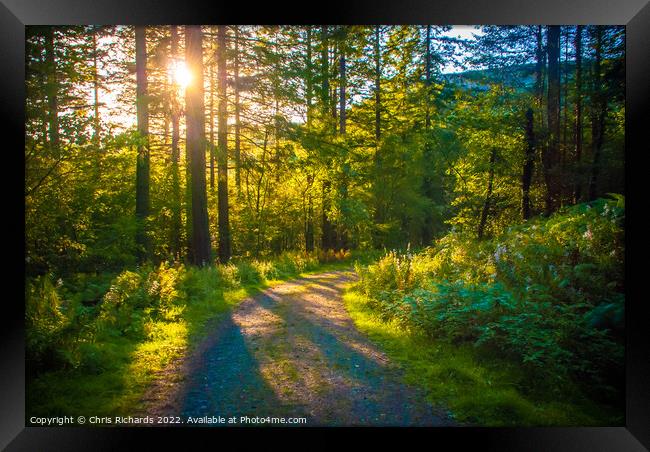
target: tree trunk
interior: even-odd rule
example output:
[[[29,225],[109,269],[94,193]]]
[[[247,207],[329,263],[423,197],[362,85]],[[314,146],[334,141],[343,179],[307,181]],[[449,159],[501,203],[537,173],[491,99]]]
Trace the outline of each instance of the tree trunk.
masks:
[[[346,75],[346,61],[345,50],[342,44],[340,44],[341,49],[340,52],[340,87],[339,108],[340,112],[339,117],[339,133],[343,136],[346,132],[346,82],[347,84]]]
[[[538,126],[540,131],[544,129],[544,116],[542,113],[543,108],[544,86],[544,77],[545,55],[543,43],[543,36],[542,27],[540,24],[537,28],[536,37],[537,41],[536,58],[536,67],[535,71],[536,77],[535,89],[536,103],[536,107],[539,113],[539,121]],[[536,148],[540,155],[543,154],[544,145],[540,137],[543,134],[539,134],[536,144]]]
[[[332,92],[330,97],[331,101],[330,109],[331,108],[332,119],[333,133],[336,134],[337,132],[337,127],[338,123],[337,118],[338,108],[337,103],[336,86],[331,86]],[[334,76],[336,75],[336,56],[338,52],[338,46],[336,40],[333,42],[332,61],[330,66],[333,70]]]
[[[101,145],[101,132],[99,108],[99,85],[98,62],[97,30],[97,27],[93,27],[92,30],[93,54],[93,84],[94,106],[93,126],[94,130],[93,142],[97,149],[99,149]]]
[[[346,86],[347,82],[346,73],[346,65],[345,46],[343,41],[339,45],[340,56],[339,65],[340,94],[339,103],[339,135],[346,135]],[[339,193],[343,202],[347,201],[348,197],[349,182],[348,177],[349,165],[344,155],[342,165],[343,173],[341,177]],[[338,235],[337,247],[347,249],[349,244],[347,231],[339,225],[337,228]]]
[[[321,94],[321,104],[323,117],[325,118],[328,112],[329,104],[329,60],[328,27],[324,24],[321,29],[321,75],[322,79]]]
[[[218,212],[219,248],[219,258],[221,263],[227,263],[231,257],[231,242],[229,221],[228,176],[227,121],[227,100],[226,35],[226,26],[220,25],[218,28],[218,53],[217,57],[219,101],[218,122]]]
[[[496,156],[496,148],[493,148],[491,154],[490,158],[490,162],[488,184],[487,192],[486,197],[482,211],[477,235],[479,240],[483,238],[491,204],[491,202],[493,187],[494,171]]]
[[[179,140],[179,122],[180,110],[178,98],[178,88],[174,82],[172,86],[171,103],[171,123],[172,129],[171,146],[172,168],[172,220],[171,243],[171,249],[173,254],[176,259],[180,258],[181,244],[181,230],[182,226],[181,213],[181,201],[180,184],[179,163],[180,159]],[[171,25],[171,55],[172,61],[176,62],[178,57],[178,30],[176,25]]]
[[[582,185],[581,181],[582,179],[581,163],[583,140],[582,117],[582,37],[583,25],[578,25],[576,30],[575,43],[575,49],[576,55],[575,62],[576,66],[575,71],[575,94],[576,98],[575,103],[575,168],[574,175],[575,179],[574,196],[574,203],[580,202]]]
[[[306,32],[306,67],[307,71],[306,76],[306,122],[307,130],[311,132],[312,118],[313,77],[312,56],[312,44],[311,27],[307,27]],[[305,248],[308,253],[314,250],[314,231],[313,208],[313,199],[312,190],[314,179],[313,174],[307,174],[307,189],[308,203],[305,224]]]
[[[322,194],[322,249],[327,250],[333,248],[333,227],[328,217],[330,209],[330,190],[331,184],[329,180],[323,181]]]
[[[206,165],[205,156],[206,150],[203,75],[202,40],[201,26],[189,25],[186,28],[186,63],[193,76],[192,83],[187,86],[186,91],[186,130],[186,146],[190,160],[192,215],[192,258],[195,265],[203,266],[211,264],[211,251],[207,205],[206,178]]]
[[[322,77],[321,98],[323,119],[327,120],[330,107],[329,61],[328,25],[323,25],[321,29],[321,40],[322,44],[321,51],[321,67]],[[325,171],[322,187],[322,236],[321,245],[323,249],[332,249],[332,225],[328,217],[330,206],[329,193],[331,184]]]
[[[597,197],[600,157],[604,136],[604,126],[606,111],[606,101],[603,94],[601,75],[602,30],[601,26],[595,26],[595,43],[594,41],[595,53],[594,71],[593,82],[593,97],[592,103],[593,107],[592,120],[592,154],[593,158],[591,175],[589,183],[589,200],[593,200]]]
[[[54,49],[54,43],[55,39],[53,26],[48,26],[45,38],[45,57],[47,68],[47,83],[46,87],[49,114],[48,123],[48,131],[50,148],[52,152],[56,154],[60,153],[58,112],[58,84],[56,72],[56,61]]]
[[[239,26],[234,26],[235,33],[234,40],[234,74],[235,114],[235,149],[234,153],[235,167],[235,182],[238,196],[241,192],[241,141],[240,132],[241,128],[240,115],[240,98],[239,75]]]
[[[525,220],[529,219],[531,215],[530,200],[530,189],[534,166],[534,161],[535,143],[534,128],[533,111],[530,107],[526,112],[526,122],[525,127],[526,141],[525,158],[522,177],[522,218]]]
[[[311,27],[306,27],[306,38],[305,42],[306,48],[305,64],[306,68],[305,89],[306,115],[306,123],[308,130],[311,126],[312,118],[312,108],[313,86],[313,77],[312,54],[312,42]]]
[[[433,180],[431,168],[429,166],[433,160],[431,140],[429,133],[431,126],[431,26],[427,24],[426,33],[425,77],[425,127],[426,135],[425,139],[424,160],[425,169],[422,189],[425,196],[433,203],[434,199]],[[428,245],[433,238],[433,213],[432,209],[427,209],[424,216],[421,240],[424,246]]]
[[[308,202],[305,223],[305,248],[308,253],[314,250],[314,234],[313,211],[313,197],[311,191],[313,184],[314,176],[310,174],[307,177],[307,190]]]
[[[149,256],[149,246],[144,223],[150,211],[150,155],[148,139],[148,121],[149,117],[147,91],[147,69],[146,30],[144,26],[135,26],[136,50],[137,116],[138,144],[137,148],[136,185],[136,215],[138,223],[136,241],[141,248],[139,256],[141,262]]]
[[[374,29],[375,40],[374,41],[374,49],[375,69],[374,73],[375,111],[375,152],[373,158],[374,162],[375,178],[374,182],[375,200],[374,212],[373,216],[375,224],[383,222],[383,213],[381,205],[378,201],[377,186],[380,182],[376,179],[381,174],[382,158],[380,151],[381,129],[381,30],[379,25],[376,25]],[[378,242],[374,244],[378,247]]]
[[[380,26],[376,24],[375,29],[374,56],[375,62],[374,80],[375,102],[375,131],[376,147],[378,148],[381,135],[381,58],[380,35]]]
[[[213,65],[211,64],[208,69],[209,79],[209,87],[210,91],[209,96],[209,119],[210,123],[209,128],[209,142],[210,170],[210,186],[211,194],[214,190],[215,184],[215,173],[214,169],[215,165],[214,133],[214,74]]]
[[[549,140],[548,145],[543,155],[544,174],[545,178],[547,191],[545,202],[545,213],[549,215],[556,210],[558,204],[559,184],[558,164],[559,150],[560,127],[559,84],[560,80],[559,63],[559,50],[560,26],[547,26],[548,81],[548,101],[547,110],[549,134]]]
[[[569,103],[568,90],[568,59],[569,37],[569,28],[566,26],[565,43],[563,65],[563,95],[561,100],[562,110],[562,133],[561,156],[561,160],[560,164],[561,170],[560,174],[561,186],[560,201],[561,205],[564,205],[565,199],[569,198],[568,193],[571,188],[567,183],[568,179],[567,165],[568,157],[567,143],[568,139],[568,107]]]
[[[431,74],[431,25],[427,25],[426,32],[426,50],[425,73],[426,96],[425,100],[426,104],[425,119],[425,130],[428,132],[430,128],[430,96]]]

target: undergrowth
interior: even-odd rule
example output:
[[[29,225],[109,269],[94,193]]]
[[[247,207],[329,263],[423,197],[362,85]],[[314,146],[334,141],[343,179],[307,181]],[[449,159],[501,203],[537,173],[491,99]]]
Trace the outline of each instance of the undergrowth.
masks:
[[[605,425],[622,422],[624,331],[624,197],[615,196],[562,210],[548,218],[540,218],[510,228],[494,239],[480,241],[457,234],[449,234],[429,248],[417,253],[391,251],[369,267],[356,266],[360,277],[353,311],[362,322],[385,342],[395,343],[396,353],[414,366],[414,374],[435,396],[450,395],[439,387],[441,381],[452,381],[450,389],[476,398],[476,407],[472,406],[469,396],[443,397],[459,410],[461,417],[478,423],[540,425]],[[437,366],[445,363],[462,370],[456,379],[437,378]],[[499,415],[497,406],[505,396],[520,407]],[[510,388],[500,397],[497,390],[488,389],[476,372],[484,372],[491,385]],[[494,413],[479,413],[484,403],[492,407]],[[571,403],[585,410],[569,409]],[[407,342],[413,351],[403,350]]]
[[[245,298],[264,288],[304,273],[350,266],[351,260],[369,261],[364,254],[342,251],[325,253],[286,253],[272,260],[239,260],[228,264],[199,268],[176,263],[162,263],[157,266],[148,265],[114,274],[78,274],[63,281],[50,274],[28,280],[26,286],[26,357],[27,383],[27,418],[34,416],[92,415],[103,416],[129,415],[135,412],[148,385],[174,359],[183,357],[206,333],[206,324],[224,314]]]

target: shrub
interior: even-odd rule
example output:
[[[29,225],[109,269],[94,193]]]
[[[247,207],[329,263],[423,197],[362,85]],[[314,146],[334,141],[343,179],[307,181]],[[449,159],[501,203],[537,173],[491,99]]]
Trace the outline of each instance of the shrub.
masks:
[[[624,212],[624,198],[606,199],[565,209],[548,218],[540,218],[511,228],[499,237],[481,242],[453,233],[438,241],[434,246],[416,254],[389,251],[379,261],[365,269],[358,267],[361,289],[369,298],[372,306],[384,320],[393,320],[403,327],[416,329],[430,336],[458,342],[468,342],[494,351],[513,359],[548,382],[573,376],[604,385],[622,370],[623,293],[623,267],[624,245],[622,223]]]
[[[61,347],[68,320],[64,314],[64,306],[55,286],[52,282],[51,275],[43,275],[26,284],[26,308],[25,312],[26,332],[26,358],[29,370],[34,371],[44,367],[52,367],[66,365],[67,359]]]

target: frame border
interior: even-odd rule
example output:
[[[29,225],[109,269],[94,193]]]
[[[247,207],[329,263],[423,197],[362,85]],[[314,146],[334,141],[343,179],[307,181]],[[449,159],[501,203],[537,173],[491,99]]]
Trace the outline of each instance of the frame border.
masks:
[[[643,171],[638,154],[649,149],[644,131],[650,122],[650,0],[547,0],[544,4],[522,3],[518,0],[447,0],[434,3],[420,0],[348,2],[343,5],[328,3],[307,13],[304,3],[258,7],[243,4],[237,9],[224,9],[223,4],[204,4],[196,0],[182,2],[146,0],[101,2],[96,0],[3,0],[0,6],[0,108],[3,124],[10,133],[4,136],[7,149],[21,149],[24,145],[24,53],[25,25],[52,24],[192,24],[199,23],[356,24],[606,24],[626,25],[626,194],[628,205],[626,216],[626,416],[625,427],[575,428],[433,428],[336,429],[345,432],[353,431],[379,439],[390,433],[407,433],[409,437],[461,446],[474,445],[487,450],[544,450],[576,451],[647,450],[650,446],[650,357],[645,299],[638,296],[644,288],[630,276],[634,255],[643,259],[644,249],[632,249],[633,220],[642,221],[636,210],[643,197],[633,189],[633,181],[642,180],[645,174],[634,177],[633,173]],[[15,301],[25,293],[19,289],[14,297],[8,297],[0,339],[3,346],[0,355],[0,447],[9,450],[73,450],[129,448],[135,438],[169,442],[172,435],[184,446],[214,433],[214,429],[38,427],[25,427],[24,306]],[[24,262],[24,197],[18,187],[23,186],[24,160],[17,151],[11,159],[2,181],[11,213],[7,230],[9,237],[23,237],[23,241],[10,240],[14,246],[7,262]],[[333,429],[309,428],[291,430],[291,435],[308,433],[325,439]],[[6,275],[11,282],[24,280],[24,269],[17,265],[8,267]],[[219,434],[242,433],[242,429],[234,428]],[[11,170],[21,167],[23,172]]]

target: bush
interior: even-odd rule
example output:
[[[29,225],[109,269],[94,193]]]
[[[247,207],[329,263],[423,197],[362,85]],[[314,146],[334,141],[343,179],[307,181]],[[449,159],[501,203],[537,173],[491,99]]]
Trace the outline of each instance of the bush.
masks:
[[[602,385],[612,382],[612,375],[620,376],[623,353],[622,333],[624,314],[623,275],[624,241],[622,223],[624,216],[624,198],[616,196],[612,199],[574,206],[559,212],[549,218],[541,218],[513,227],[495,239],[481,242],[453,233],[438,241],[434,246],[416,254],[389,252],[376,263],[364,269],[358,268],[361,289],[369,298],[372,306],[384,320],[394,320],[403,327],[416,329],[430,336],[458,342],[469,342],[516,360],[525,368],[541,376],[548,382],[560,380],[573,376]]]
[[[62,346],[65,331],[69,321],[64,313],[65,307],[52,281],[51,275],[43,275],[26,284],[26,308],[25,312],[26,332],[26,361],[31,372],[44,367],[57,367],[67,364],[67,358]]]

